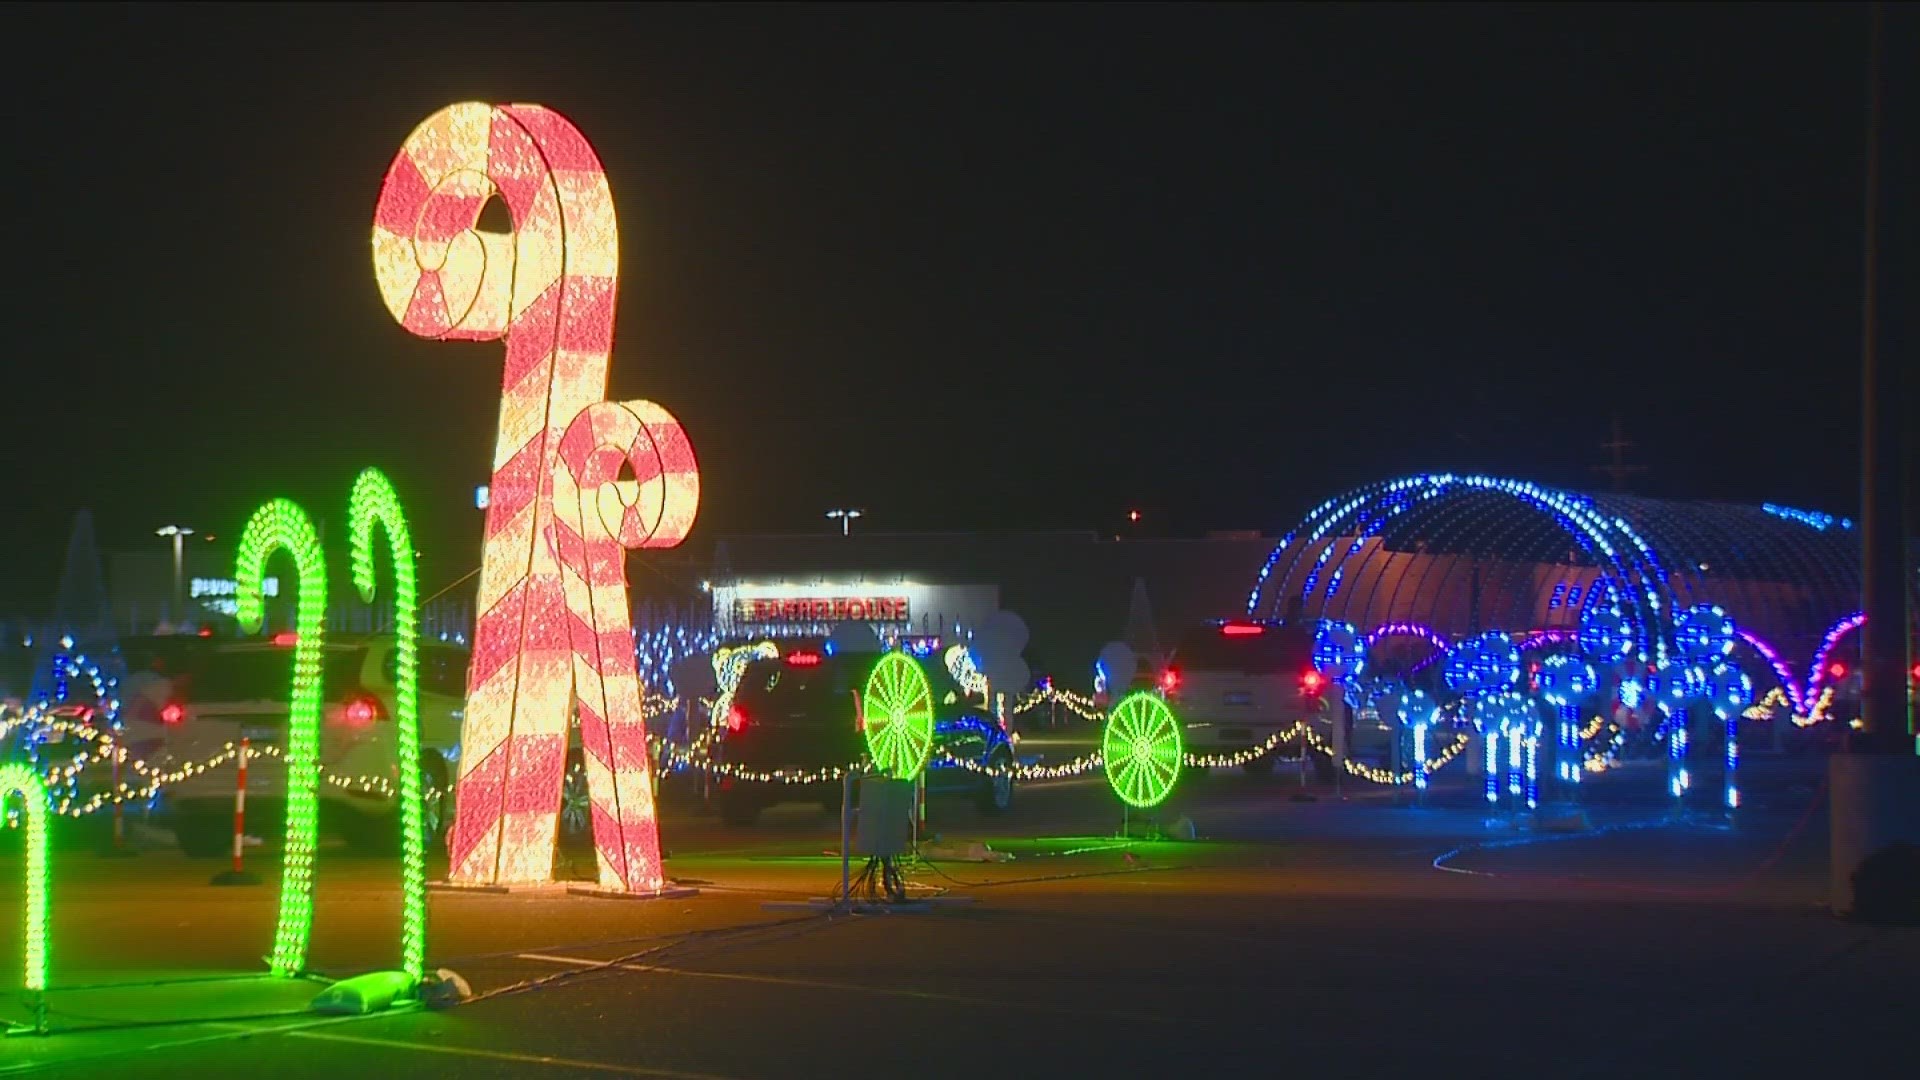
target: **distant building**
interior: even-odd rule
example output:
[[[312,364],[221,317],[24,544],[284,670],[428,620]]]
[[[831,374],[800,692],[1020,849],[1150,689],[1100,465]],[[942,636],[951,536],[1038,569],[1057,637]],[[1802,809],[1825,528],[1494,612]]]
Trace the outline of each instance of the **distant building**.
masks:
[[[1102,645],[1125,635],[1136,581],[1144,583],[1159,641],[1172,643],[1190,623],[1243,611],[1248,588],[1275,542],[1256,533],[1230,533],[1202,539],[1110,540],[1087,530],[1035,533],[824,534],[733,536],[717,540],[706,580],[722,637],[825,633],[838,621],[866,621],[884,632],[913,636],[949,635],[979,625],[998,608],[1016,612],[1030,629],[1027,663],[1035,673],[1050,673],[1071,685],[1083,684]]]

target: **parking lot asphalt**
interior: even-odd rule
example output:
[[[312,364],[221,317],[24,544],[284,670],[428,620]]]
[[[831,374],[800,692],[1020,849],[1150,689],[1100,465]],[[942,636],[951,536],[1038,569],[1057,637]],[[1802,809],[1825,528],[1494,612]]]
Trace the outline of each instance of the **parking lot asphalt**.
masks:
[[[931,1076],[1139,1075],[1197,1069],[1241,1075],[1387,1076],[1411,1069],[1536,1070],[1578,1076],[1843,1066],[1903,1047],[1912,1009],[1895,990],[1920,969],[1920,933],[1866,929],[1836,921],[1824,910],[1826,825],[1815,762],[1759,761],[1749,782],[1755,807],[1735,818],[1665,804],[1648,778],[1623,769],[1582,791],[1587,829],[1567,833],[1486,809],[1465,782],[1432,793],[1425,808],[1406,796],[1226,773],[1187,782],[1155,824],[1192,840],[1125,839],[1112,796],[1091,780],[1029,786],[1008,815],[938,801],[929,809],[928,849],[961,853],[979,841],[1007,861],[919,860],[908,867],[911,894],[947,901],[929,911],[835,916],[791,909],[792,902],[826,895],[838,881],[838,819],[815,806],[778,806],[753,829],[730,829],[693,807],[663,812],[669,876],[697,895],[635,902],[560,895],[430,894],[429,966],[459,972],[475,996],[457,1007],[338,1019],[306,1011],[320,983],[260,978],[273,930],[276,872],[271,844],[248,852],[265,885],[222,889],[206,883],[217,865],[183,858],[156,832],[140,832],[141,854],[116,860],[73,849],[56,856],[49,1036],[0,1041],[0,1071],[87,1077],[134,1068],[153,1076],[386,1076],[425,1072],[480,1076],[820,1076],[884,1068]],[[325,978],[394,966],[400,908],[395,862],[328,849],[321,856],[311,967]],[[17,927],[21,876],[17,851],[0,852],[0,914]],[[19,945],[0,935],[0,970],[18,972]],[[584,871],[585,853],[568,847],[560,871]],[[7,993],[0,1015],[21,1017],[19,995]]]

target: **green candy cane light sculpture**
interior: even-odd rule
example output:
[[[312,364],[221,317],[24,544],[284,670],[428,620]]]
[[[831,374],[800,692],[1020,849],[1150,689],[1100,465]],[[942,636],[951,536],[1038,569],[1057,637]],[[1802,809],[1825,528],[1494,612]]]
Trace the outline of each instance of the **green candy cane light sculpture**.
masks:
[[[377,469],[367,468],[358,475],[351,491],[349,511],[352,575],[361,599],[371,603],[375,596],[374,527],[383,529],[394,571],[394,610],[396,715],[398,751],[399,814],[402,831],[402,971],[410,982],[417,985],[424,975],[426,906],[425,893],[425,848],[419,744],[417,643],[418,623],[415,554],[404,515],[392,483]]]
[[[0,765],[0,817],[4,817],[4,810],[10,796],[18,795],[21,806],[21,823],[26,833],[25,923],[23,936],[25,969],[24,985],[35,1011],[34,1030],[45,1034],[48,961],[49,864],[47,829],[48,802],[46,789],[39,773],[25,764]],[[0,1022],[0,1028],[15,1030]]]
[[[309,517],[296,503],[277,498],[258,509],[247,524],[238,546],[236,573],[237,620],[244,632],[258,632],[264,621],[263,581],[269,556],[282,547],[292,553],[297,573],[296,639],[286,766],[286,830],[278,917],[270,968],[275,977],[292,978],[303,973],[313,920],[313,862],[318,837],[317,798],[323,620],[326,603],[325,565],[320,543]]]

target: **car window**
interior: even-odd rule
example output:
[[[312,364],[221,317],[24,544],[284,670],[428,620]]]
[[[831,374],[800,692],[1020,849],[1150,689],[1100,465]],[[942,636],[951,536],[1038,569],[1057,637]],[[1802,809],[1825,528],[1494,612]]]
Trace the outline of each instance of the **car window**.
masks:
[[[1173,663],[1189,671],[1229,671],[1256,674],[1303,672],[1312,666],[1312,633],[1305,628],[1262,626],[1259,633],[1225,633],[1218,626],[1207,626],[1188,633],[1173,654]]]
[[[425,646],[421,652],[421,686],[430,692],[457,697],[465,694],[469,654],[463,650],[442,646]]]
[[[119,644],[127,673],[150,671],[168,675],[191,669],[197,659],[208,652],[207,643],[196,636],[176,635],[157,637],[139,637],[125,639]]]
[[[417,654],[419,687],[424,691],[449,696],[459,697],[465,694],[469,654],[463,650],[441,645],[421,645]],[[397,648],[388,648],[382,660],[381,677],[387,687],[395,686],[397,680]]]
[[[184,679],[190,699],[201,702],[286,701],[291,695],[294,652],[292,648],[226,650],[211,652],[192,668]],[[362,649],[324,650],[322,657],[322,682],[324,696],[335,700],[357,687],[365,655]]]

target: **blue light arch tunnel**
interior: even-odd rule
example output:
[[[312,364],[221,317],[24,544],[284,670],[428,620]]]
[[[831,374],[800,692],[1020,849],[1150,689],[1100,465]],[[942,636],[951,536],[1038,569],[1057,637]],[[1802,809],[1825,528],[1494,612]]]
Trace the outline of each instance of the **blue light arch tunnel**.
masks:
[[[1611,611],[1622,634],[1623,669],[1641,663],[1650,674],[1666,668],[1676,651],[1675,614],[1694,607],[1717,606],[1734,617],[1741,633],[1728,662],[1749,677],[1759,697],[1777,689],[1776,699],[1797,708],[1819,676],[1809,665],[1836,647],[1835,630],[1857,615],[1861,580],[1858,539],[1851,522],[1815,511],[1577,492],[1515,479],[1439,472],[1381,481],[1338,495],[1315,508],[1274,547],[1255,579],[1245,607],[1249,617],[1351,624],[1373,641],[1375,676],[1414,683],[1445,646],[1494,630],[1508,631],[1535,659],[1581,651],[1580,629]]]

